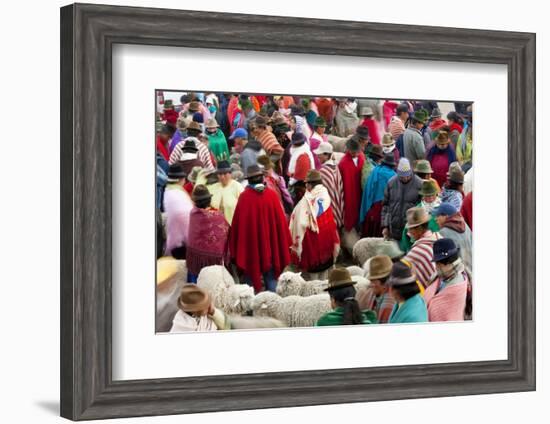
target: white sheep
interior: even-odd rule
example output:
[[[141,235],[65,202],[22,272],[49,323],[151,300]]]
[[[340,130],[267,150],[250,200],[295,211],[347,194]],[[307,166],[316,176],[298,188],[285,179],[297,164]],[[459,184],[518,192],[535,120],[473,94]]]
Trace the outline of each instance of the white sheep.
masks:
[[[340,137],[332,134],[328,134],[327,137],[327,142],[329,142],[333,147],[334,152],[339,152],[344,153],[346,149],[346,144],[348,140],[351,136],[344,137]]]
[[[362,268],[358,266],[354,265],[353,266],[349,266],[346,268],[349,272],[351,276],[364,276],[364,272]]]
[[[364,288],[366,289],[370,285],[370,281],[366,278],[364,276],[354,275],[353,274],[352,279],[356,284],[354,284],[354,288],[358,291]]]
[[[382,238],[363,238],[358,241],[353,248],[353,256],[356,262],[360,264],[364,268],[367,260],[377,255],[386,255],[393,259],[401,257],[404,253],[399,247],[398,243],[393,240],[386,240]]]
[[[327,286],[327,280],[317,280],[307,281],[302,277],[301,273],[296,273],[289,271],[287,271],[282,273],[279,277],[276,292],[282,297],[287,297],[292,295],[301,296],[310,296],[316,294],[323,293],[323,291]]]
[[[225,293],[229,287],[235,285],[233,278],[229,272],[224,266],[218,265],[203,267],[197,276],[197,286],[208,292],[211,296],[215,307],[222,309],[225,303]]]
[[[351,229],[353,230],[347,231],[344,230],[342,235],[341,238],[341,248],[342,248],[351,253],[356,245],[360,240],[360,237],[358,233],[355,229]]]
[[[330,296],[326,293],[304,297],[294,295],[286,297],[282,297],[275,293],[267,291],[264,291],[256,295],[252,303],[252,307],[254,316],[268,316],[284,322],[289,327],[312,327],[318,319],[326,313],[331,310]]]

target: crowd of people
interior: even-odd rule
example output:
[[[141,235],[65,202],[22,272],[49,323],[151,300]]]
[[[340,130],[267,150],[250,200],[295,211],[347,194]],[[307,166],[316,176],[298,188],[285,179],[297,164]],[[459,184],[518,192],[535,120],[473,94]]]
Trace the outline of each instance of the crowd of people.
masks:
[[[300,271],[310,279],[326,280],[333,310],[318,320],[317,325],[419,322],[471,319],[472,280],[472,104],[456,102],[444,116],[437,102],[218,93],[181,93],[179,100],[164,99],[160,91],[157,98],[156,158],[157,256],[186,259],[188,284],[181,295],[179,316],[194,317],[212,328],[221,328],[208,318],[220,320],[219,314],[195,283],[202,268],[212,265],[224,265],[240,283],[251,285],[256,293],[276,290],[278,276],[286,270]],[[345,265],[353,264],[352,248],[360,238],[376,238],[394,243],[390,252],[373,256],[366,266],[369,290],[358,292]]]

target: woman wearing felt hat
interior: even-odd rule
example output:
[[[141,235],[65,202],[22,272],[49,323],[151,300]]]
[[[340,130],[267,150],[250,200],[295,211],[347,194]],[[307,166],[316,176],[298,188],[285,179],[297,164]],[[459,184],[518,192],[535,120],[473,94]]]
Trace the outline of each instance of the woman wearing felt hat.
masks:
[[[440,186],[444,185],[447,179],[447,174],[449,167],[449,165],[457,160],[454,148],[451,144],[449,136],[448,127],[440,130],[435,138],[433,146],[428,149],[426,157],[430,163],[433,170],[432,176]]]
[[[315,326],[355,325],[360,324],[370,324],[377,323],[375,312],[369,310],[361,311],[358,303],[355,298],[356,294],[355,283],[351,278],[349,271],[347,269],[338,267],[333,269],[330,273],[328,280],[328,286],[326,290],[329,294],[333,310],[322,316],[315,324]]]
[[[195,205],[190,213],[186,259],[188,271],[188,282],[195,282],[201,269],[207,266],[216,265],[222,265],[229,262],[226,249],[229,226],[222,212],[211,207],[211,202],[212,196],[205,185],[198,185],[193,188],[192,199]]]
[[[331,199],[326,188],[322,184],[322,178],[320,172],[316,170],[310,170],[305,180],[306,186],[306,192],[296,206],[291,215],[289,226],[293,242],[291,250],[291,258],[293,263],[309,273],[317,273],[324,274],[333,264],[339,252],[340,241],[336,224],[332,210]],[[318,279],[323,279],[324,275],[319,275]]]
[[[424,299],[427,305],[428,315],[429,321],[463,321],[471,312],[471,301],[469,279],[460,256],[460,249],[452,239],[444,238],[435,242],[433,249],[433,260],[435,264],[437,272],[437,277],[427,289],[424,294]]]
[[[386,284],[389,284],[391,296],[396,300],[388,322],[391,324],[400,323],[415,323],[428,321],[428,314],[426,304],[420,293],[420,288],[414,271],[411,264],[407,261],[403,259],[393,264],[389,279]]]
[[[183,286],[180,296],[178,299],[178,311],[175,316],[170,331],[172,333],[202,331],[208,331],[227,330],[231,327],[228,317],[220,310],[214,307],[213,303],[209,294],[204,290],[198,287],[194,284],[187,284]]]
[[[216,161],[225,160],[229,159],[229,155],[230,155],[227,141],[224,134],[221,130],[215,118],[211,118],[206,121],[205,128],[205,132],[208,138],[208,147],[210,151],[216,160]]]
[[[232,172],[233,170],[229,162],[225,161],[218,162],[216,174],[218,182],[211,185],[209,189],[212,194],[212,206],[217,209],[223,212],[228,224],[231,225],[234,213],[240,194],[244,191],[244,187],[237,181],[232,178]]]

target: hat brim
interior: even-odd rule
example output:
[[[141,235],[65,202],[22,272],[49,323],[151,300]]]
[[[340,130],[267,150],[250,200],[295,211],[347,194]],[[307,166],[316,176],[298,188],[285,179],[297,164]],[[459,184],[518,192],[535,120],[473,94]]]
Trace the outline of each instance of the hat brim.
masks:
[[[373,280],[379,279],[387,277],[391,274],[391,270],[389,270],[389,271],[381,273],[375,274],[371,274],[369,273],[366,277],[367,279],[372,281]]]
[[[247,174],[246,177],[246,179],[257,176],[263,176],[263,171],[258,171],[260,172],[255,172],[251,174]]]
[[[430,196],[435,196],[439,193],[436,191],[432,191],[434,192],[419,192],[419,195],[423,197]]]
[[[344,280],[346,281],[336,282],[324,289],[324,291],[328,291],[342,288],[352,286],[356,284],[356,282],[352,280]]]
[[[408,224],[408,222],[405,226],[405,228],[409,229],[411,228],[415,228],[421,225],[428,223],[430,219],[429,215],[424,221],[418,223],[412,224]]]
[[[456,250],[452,252],[451,252],[447,255],[434,255],[431,261],[432,262],[438,262],[442,260],[446,259],[452,256],[456,255],[460,253],[460,247],[457,246]]]
[[[308,180],[307,177],[305,181],[307,183],[313,183],[315,182],[322,183],[322,179],[321,178],[317,179]]]

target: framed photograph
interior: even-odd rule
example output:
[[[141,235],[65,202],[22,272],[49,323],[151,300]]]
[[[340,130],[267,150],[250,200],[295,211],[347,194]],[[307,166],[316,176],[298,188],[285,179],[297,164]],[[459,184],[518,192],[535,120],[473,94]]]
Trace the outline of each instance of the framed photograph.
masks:
[[[535,34],[526,33],[143,8],[77,4],[61,7],[61,416],[77,420],[329,404],[535,390]]]

